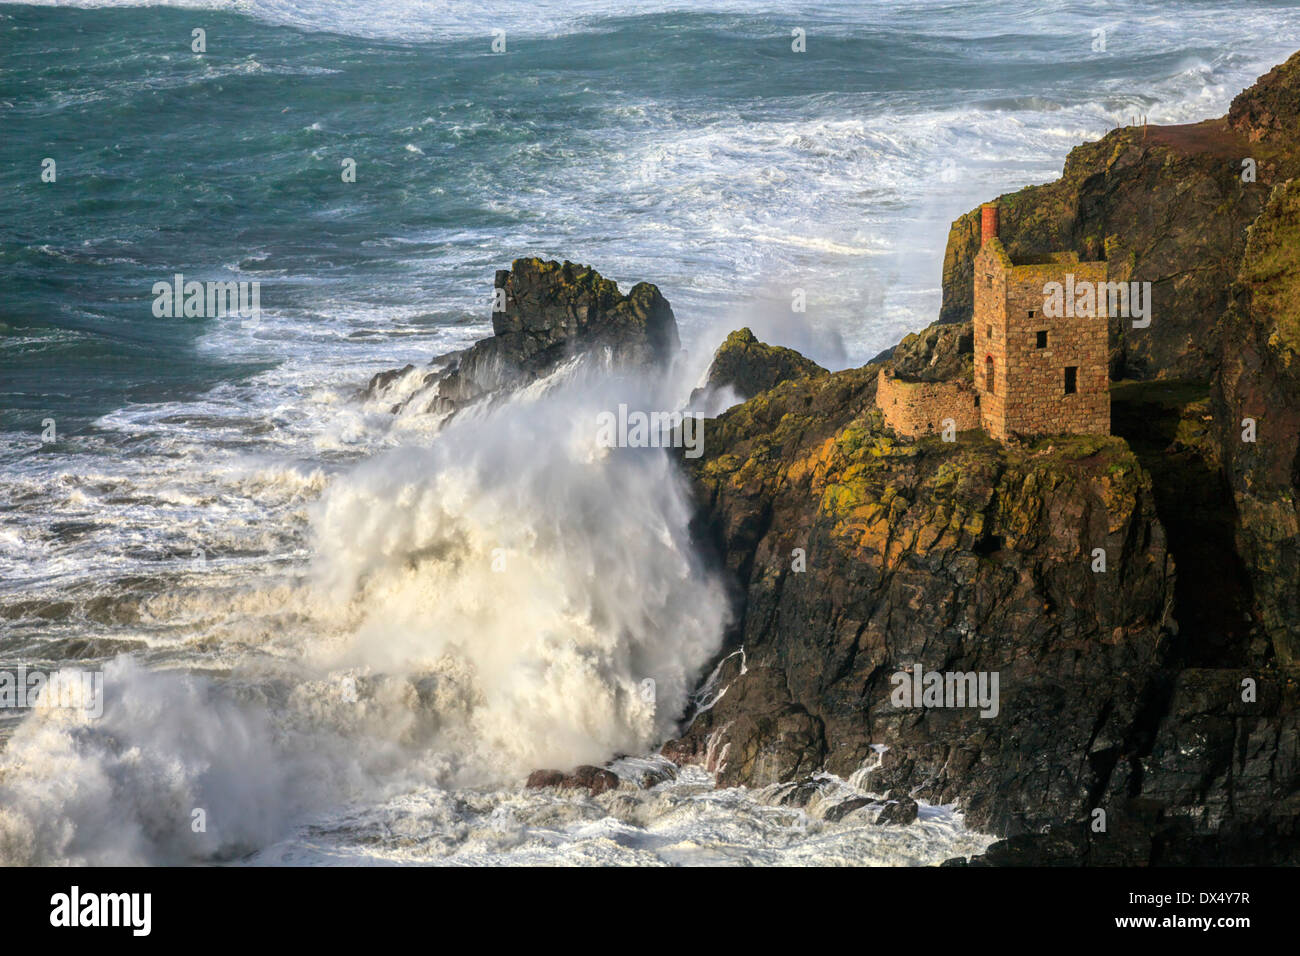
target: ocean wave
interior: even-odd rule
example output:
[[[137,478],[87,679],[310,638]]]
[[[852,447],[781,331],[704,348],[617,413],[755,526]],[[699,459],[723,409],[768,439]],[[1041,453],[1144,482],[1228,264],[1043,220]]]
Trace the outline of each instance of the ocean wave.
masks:
[[[610,395],[572,384],[455,421],[430,446],[397,448],[332,477],[308,512],[312,529],[312,573],[267,576],[268,560],[286,544],[269,541],[261,558],[233,577],[213,554],[217,572],[200,588],[195,580],[154,583],[133,599],[126,635],[161,627],[195,644],[186,658],[188,668],[231,668],[225,680],[148,671],[128,658],[107,665],[104,717],[40,710],[19,724],[0,757],[0,857],[8,862],[140,863],[223,859],[272,842],[309,800],[336,802],[358,786],[376,802],[394,783],[439,787],[511,783],[536,767],[602,761],[615,752],[644,752],[673,731],[700,671],[719,646],[728,607],[720,582],[691,556],[688,493],[665,452],[613,456],[594,447],[595,410],[608,406]],[[218,503],[159,488],[154,507],[209,517]],[[195,808],[223,824],[192,840],[184,823]],[[100,504],[74,486],[67,507],[100,515]],[[245,478],[275,488],[285,476],[264,471]],[[239,741],[216,758],[203,742]],[[315,493],[320,477],[303,474],[294,483]],[[84,780],[75,791],[59,791],[57,780]],[[269,513],[277,513],[262,491],[249,490]],[[157,785],[162,768],[172,768],[165,788]]]

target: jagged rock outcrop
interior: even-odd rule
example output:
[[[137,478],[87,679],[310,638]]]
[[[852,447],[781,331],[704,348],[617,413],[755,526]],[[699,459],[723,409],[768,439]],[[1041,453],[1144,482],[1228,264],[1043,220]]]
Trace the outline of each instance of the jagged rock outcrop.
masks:
[[[826,374],[826,369],[792,349],[767,344],[758,340],[747,327],[731,333],[715,353],[702,390],[696,390],[691,401],[697,400],[701,394],[730,387],[743,400],[773,388],[782,382],[810,376]]]
[[[1259,215],[1273,186],[1300,172],[1300,154],[1295,149],[1299,54],[1236,98],[1226,117],[1185,126],[1120,128],[1069,153],[1061,179],[1000,197],[1000,237],[1013,257],[1073,249],[1085,260],[1107,259],[1112,281],[1151,281],[1154,301],[1150,327],[1136,330],[1128,320],[1111,318],[1112,377],[1169,377],[1208,381],[1217,366],[1220,349],[1218,324],[1245,251],[1245,230]],[[944,259],[942,322],[958,322],[970,319],[973,302],[972,263],[979,246],[979,211],[974,209],[953,223]],[[1254,181],[1243,181],[1245,160],[1252,160]]]
[[[1295,55],[1258,79],[1256,83],[1236,97],[1231,105],[1227,118],[1231,127],[1251,142],[1283,142],[1293,144],[1300,135],[1300,96],[1296,95],[1300,87],[1300,55]]]
[[[510,270],[498,270],[494,287],[503,309],[493,312],[493,337],[479,341],[467,349],[434,359],[416,390],[395,402],[395,412],[408,402],[417,402],[424,411],[449,413],[500,392],[525,385],[555,371],[564,362],[582,354],[608,368],[645,369],[668,364],[680,349],[676,324],[670,305],[653,284],[638,283],[624,296],[613,282],[586,266],[527,258],[515,260]],[[374,375],[365,393],[368,398],[382,397],[410,368]]]
[[[936,323],[917,333],[908,334],[895,346],[880,354],[873,362],[888,361],[895,375],[910,381],[942,382],[958,380],[970,381],[973,377],[973,331],[971,322],[957,323]]]

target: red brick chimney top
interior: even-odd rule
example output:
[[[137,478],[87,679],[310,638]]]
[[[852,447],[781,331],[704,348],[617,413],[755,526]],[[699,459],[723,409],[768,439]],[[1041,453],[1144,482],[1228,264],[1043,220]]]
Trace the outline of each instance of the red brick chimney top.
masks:
[[[999,225],[999,210],[996,201],[982,205],[981,210],[981,245],[987,243],[990,239],[998,237]]]

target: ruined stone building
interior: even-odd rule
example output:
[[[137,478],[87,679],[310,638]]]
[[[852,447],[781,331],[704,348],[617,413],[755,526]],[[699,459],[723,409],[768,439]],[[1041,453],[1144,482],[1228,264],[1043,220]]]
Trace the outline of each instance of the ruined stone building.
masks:
[[[949,420],[957,433],[981,427],[980,398],[971,381],[969,370],[960,378],[931,380],[927,377],[912,377],[893,368],[882,369],[877,379],[876,403],[883,412],[886,423],[898,434],[914,437],[942,432]]]
[[[1104,295],[1092,297],[1092,314],[1070,314],[1045,315],[1045,291],[1050,283],[1061,283],[1065,303],[1074,303],[1073,290],[1089,283],[1094,290],[1102,289],[1107,280],[1106,262],[1080,262],[1076,253],[1061,253],[1013,263],[998,238],[998,207],[987,203],[982,209],[981,248],[974,261],[974,375],[984,429],[994,438],[1005,439],[1011,434],[1031,435],[1065,433],[1108,434],[1110,429],[1107,304]]]
[[[981,247],[974,261],[973,368],[969,373],[934,382],[884,369],[878,378],[877,401],[887,423],[898,433],[913,436],[942,432],[948,419],[958,432],[980,426],[994,438],[1065,433],[1108,434],[1110,429],[1107,298],[1090,290],[1103,290],[1107,279],[1106,262],[1080,262],[1076,253],[1057,253],[1012,261],[998,237],[998,206],[990,202],[981,210]],[[1044,308],[1052,282],[1060,285],[1059,308]],[[1076,312],[1076,301],[1088,306]]]

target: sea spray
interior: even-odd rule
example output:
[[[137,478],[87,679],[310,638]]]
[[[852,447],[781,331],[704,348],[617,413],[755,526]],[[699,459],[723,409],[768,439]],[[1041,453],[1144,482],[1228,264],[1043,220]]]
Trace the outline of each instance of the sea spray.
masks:
[[[314,660],[321,666],[420,678],[443,703],[435,746],[457,754],[464,781],[500,781],[542,766],[568,766],[650,748],[672,732],[699,674],[719,647],[728,609],[720,581],[699,564],[689,541],[690,499],[676,465],[663,449],[610,450],[599,446],[595,426],[597,411],[617,406],[628,384],[576,382],[546,391],[544,401],[515,400],[486,414],[455,419],[430,447],[401,448],[368,462],[334,483],[314,512],[316,581],[321,599],[356,621],[342,638],[319,643]],[[653,679],[656,699],[647,701],[639,688]],[[650,408],[657,399],[643,386],[639,405]]]
[[[96,720],[79,709],[53,708],[36,711],[23,721],[0,755],[0,865],[168,863],[228,857],[253,850],[283,832],[287,819],[302,806],[303,794],[293,781],[311,779],[307,766],[317,759],[308,752],[287,752],[276,746],[270,719],[260,708],[241,706],[206,679],[172,672],[151,672],[125,657],[104,667],[104,715]],[[192,829],[193,810],[204,809],[210,822],[204,833]]]

